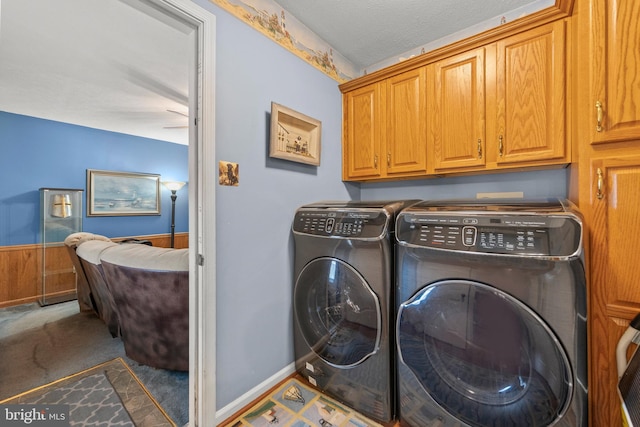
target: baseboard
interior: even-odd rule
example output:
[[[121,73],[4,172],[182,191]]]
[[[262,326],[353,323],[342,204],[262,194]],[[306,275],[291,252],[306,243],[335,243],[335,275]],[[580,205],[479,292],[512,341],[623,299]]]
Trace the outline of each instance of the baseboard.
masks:
[[[222,408],[216,411],[216,425],[218,425],[226,420],[241,410],[282,381],[288,377],[295,373],[295,363],[291,363],[291,364],[282,369],[235,400]]]

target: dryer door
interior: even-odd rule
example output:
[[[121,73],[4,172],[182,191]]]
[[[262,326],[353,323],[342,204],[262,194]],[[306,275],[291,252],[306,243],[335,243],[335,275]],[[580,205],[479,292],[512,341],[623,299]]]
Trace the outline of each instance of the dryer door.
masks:
[[[379,299],[365,280],[352,266],[336,258],[322,257],[312,261],[303,268],[296,281],[294,292],[294,308],[298,327],[309,347],[321,358],[332,366],[341,367],[353,367],[377,352],[380,344],[382,322]]]
[[[426,286],[411,299],[400,305],[397,321],[397,343],[401,360],[414,374],[428,395],[453,417],[474,426],[512,425],[517,426],[549,426],[567,410],[573,389],[573,381],[567,355],[555,335],[541,318],[524,304],[507,294],[485,284],[463,280],[445,280]]]

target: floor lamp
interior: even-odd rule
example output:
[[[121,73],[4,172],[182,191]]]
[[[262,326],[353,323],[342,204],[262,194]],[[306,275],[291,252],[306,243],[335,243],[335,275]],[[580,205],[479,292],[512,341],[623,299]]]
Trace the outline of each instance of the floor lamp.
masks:
[[[174,249],[175,225],[175,205],[177,197],[176,192],[182,188],[186,184],[185,182],[171,181],[165,181],[161,183],[171,191],[172,208],[171,219],[171,228],[170,247]]]

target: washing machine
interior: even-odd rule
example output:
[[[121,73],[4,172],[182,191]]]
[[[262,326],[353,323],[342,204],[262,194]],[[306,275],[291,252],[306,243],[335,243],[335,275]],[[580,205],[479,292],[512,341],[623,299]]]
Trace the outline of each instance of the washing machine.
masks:
[[[394,319],[394,226],[397,212],[415,201],[350,202],[321,202],[301,207],[296,211],[292,226],[295,246],[293,305],[295,362],[296,370],[319,390],[361,413],[378,421],[387,422],[395,418],[395,349],[392,338]]]
[[[582,247],[583,231],[581,215],[569,201],[545,199],[536,201],[513,200],[491,201],[485,200],[422,202],[409,207],[398,215],[396,227],[397,249],[397,317],[395,329],[398,358],[398,389],[400,425],[410,427],[483,426],[587,426],[587,347],[585,274]]]

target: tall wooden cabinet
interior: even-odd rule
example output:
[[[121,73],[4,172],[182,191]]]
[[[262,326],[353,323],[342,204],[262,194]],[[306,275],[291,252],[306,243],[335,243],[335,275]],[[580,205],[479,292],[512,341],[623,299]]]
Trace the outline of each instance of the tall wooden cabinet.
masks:
[[[600,143],[627,140],[637,140],[640,132],[640,2],[631,0],[604,0],[591,2],[591,24],[589,33],[591,48],[591,63],[590,68],[592,72],[591,91],[591,142],[596,144]]]
[[[575,3],[573,16],[577,43],[574,67],[576,71],[574,133],[579,145],[580,164],[575,166],[578,186],[573,189],[588,226],[589,306],[589,380],[590,426],[621,426],[620,405],[617,395],[617,378],[615,354],[616,345],[629,322],[640,310],[640,288],[636,272],[640,259],[635,238],[640,235],[640,87],[640,27],[638,23],[640,4],[637,0],[579,0]]]

